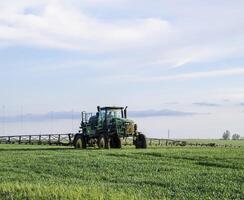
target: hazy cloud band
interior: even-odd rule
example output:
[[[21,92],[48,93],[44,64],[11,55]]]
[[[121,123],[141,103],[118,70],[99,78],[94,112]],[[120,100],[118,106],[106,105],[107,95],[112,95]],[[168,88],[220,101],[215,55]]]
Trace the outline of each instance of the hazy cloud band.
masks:
[[[81,119],[81,113],[79,112],[73,112],[70,111],[66,112],[51,112],[44,114],[29,114],[12,116],[0,117],[0,121],[1,123],[8,122],[37,122],[53,120],[76,120]],[[132,111],[128,112],[128,117],[136,118],[153,117],[157,117],[162,116],[166,117],[179,116],[190,116],[195,115],[200,113],[191,112],[187,112],[171,110],[164,109],[166,110],[150,110],[136,111]]]

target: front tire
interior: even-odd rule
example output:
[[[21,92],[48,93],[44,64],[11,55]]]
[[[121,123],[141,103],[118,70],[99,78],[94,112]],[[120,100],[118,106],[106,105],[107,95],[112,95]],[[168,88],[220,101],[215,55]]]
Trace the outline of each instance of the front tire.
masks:
[[[85,141],[85,136],[80,134],[77,134],[75,137],[73,144],[76,149],[86,149],[87,148],[86,139]]]
[[[139,134],[135,141],[135,144],[136,148],[147,148],[146,138],[144,134]]]

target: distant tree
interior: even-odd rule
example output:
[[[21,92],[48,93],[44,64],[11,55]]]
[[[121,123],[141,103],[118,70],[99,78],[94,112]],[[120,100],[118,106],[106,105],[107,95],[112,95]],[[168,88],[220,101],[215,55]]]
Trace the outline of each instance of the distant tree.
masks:
[[[229,140],[230,139],[230,135],[231,135],[229,130],[226,130],[223,134],[222,138],[225,140]]]
[[[240,135],[238,134],[233,134],[232,136],[232,140],[239,140],[240,139]]]

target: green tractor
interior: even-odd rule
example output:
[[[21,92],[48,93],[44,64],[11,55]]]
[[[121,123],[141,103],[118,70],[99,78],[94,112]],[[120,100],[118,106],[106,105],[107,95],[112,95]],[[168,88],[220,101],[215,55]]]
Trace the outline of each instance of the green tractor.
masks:
[[[73,142],[75,148],[85,149],[89,146],[97,146],[100,148],[121,148],[122,146],[121,142],[121,138],[133,137],[133,144],[138,148],[147,148],[146,139],[145,135],[137,131],[137,125],[131,120],[127,118],[127,107],[99,107],[98,105],[96,115],[92,115],[91,113],[82,112],[82,118],[79,132],[75,136]]]

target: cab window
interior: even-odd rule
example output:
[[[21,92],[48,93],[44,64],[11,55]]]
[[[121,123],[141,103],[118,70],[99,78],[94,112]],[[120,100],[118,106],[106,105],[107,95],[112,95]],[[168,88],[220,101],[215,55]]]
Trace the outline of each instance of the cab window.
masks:
[[[121,114],[121,110],[109,110],[108,113],[108,118],[122,118]]]
[[[104,121],[105,119],[105,114],[106,114],[105,110],[102,110],[99,115],[99,119],[100,121]]]

